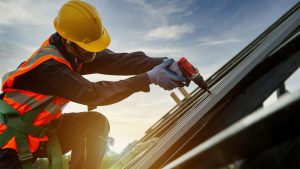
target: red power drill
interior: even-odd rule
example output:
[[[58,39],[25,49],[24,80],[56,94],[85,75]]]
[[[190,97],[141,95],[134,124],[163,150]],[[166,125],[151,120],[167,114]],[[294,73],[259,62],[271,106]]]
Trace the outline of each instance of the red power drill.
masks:
[[[202,89],[206,91],[210,94],[211,94],[211,92],[208,88],[208,86],[204,79],[203,78],[200,74],[198,69],[193,66],[185,57],[182,57],[178,62],[177,60],[177,65],[178,65],[182,72],[186,77],[187,78],[192,81],[196,84]]]

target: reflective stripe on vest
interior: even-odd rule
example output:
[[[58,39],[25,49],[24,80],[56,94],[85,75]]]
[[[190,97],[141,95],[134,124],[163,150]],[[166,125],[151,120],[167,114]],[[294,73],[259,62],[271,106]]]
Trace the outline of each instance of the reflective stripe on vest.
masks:
[[[68,100],[58,97],[50,96],[28,91],[21,90],[12,88],[15,78],[33,69],[44,62],[50,60],[48,59],[53,59],[64,64],[73,70],[68,61],[52,46],[46,46],[41,48],[36,52],[25,62],[18,68],[16,70],[9,72],[3,76],[3,80],[2,89],[6,93],[3,99],[3,101],[10,105],[22,115],[49,100],[54,97],[53,101],[48,104],[36,117],[33,121],[32,124],[36,126],[43,126],[48,124],[52,121],[60,117],[63,108],[68,102]],[[39,145],[39,141],[47,141],[47,136],[40,138],[35,137],[28,135],[29,148],[31,152],[35,152]],[[17,150],[15,139],[16,138],[12,138],[3,148],[12,148]],[[4,132],[7,128],[5,124],[0,124],[0,134]]]
[[[64,64],[70,68],[72,70],[73,70],[69,62],[65,60],[65,59],[57,50],[52,48],[48,46],[45,46],[38,50],[39,51],[34,53],[36,54],[32,56],[17,69],[13,71],[7,73],[3,76],[2,81],[2,89],[5,93],[6,92],[5,89],[7,87],[12,87],[12,82],[14,79],[14,78],[31,70],[39,65],[44,62],[51,59],[55,59],[55,60]]]
[[[25,105],[30,109],[26,111],[28,111],[35,107],[36,107],[45,102],[53,98],[53,96],[45,96],[42,100],[38,100],[33,96],[40,96],[40,94],[35,94],[31,93],[31,96],[26,95],[21,92],[10,92],[5,95],[4,100],[6,100],[9,102],[13,102],[19,105]],[[61,110],[61,109],[63,105],[57,105],[57,104],[52,102],[47,106],[46,107],[44,111],[53,114],[57,113],[57,111]],[[15,108],[18,109],[20,108]]]

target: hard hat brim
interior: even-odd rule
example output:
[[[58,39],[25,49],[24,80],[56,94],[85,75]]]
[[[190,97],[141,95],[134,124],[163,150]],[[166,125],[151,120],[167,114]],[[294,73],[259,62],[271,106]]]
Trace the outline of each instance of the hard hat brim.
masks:
[[[94,41],[87,43],[77,42],[73,42],[75,43],[81,47],[82,48],[90,52],[99,52],[107,48],[109,45],[111,41],[110,37],[106,29],[103,27],[104,31],[103,29],[103,33],[101,37],[101,38],[98,39]]]
[[[111,41],[110,36],[104,26],[103,28],[103,32],[102,36],[98,39],[94,41],[92,41],[88,43],[78,42],[73,40],[66,36],[64,32],[62,31],[58,25],[57,20],[57,18],[55,18],[54,22],[54,26],[56,30],[60,35],[66,39],[71,41],[75,43],[82,48],[90,52],[99,52],[107,48],[109,45]]]

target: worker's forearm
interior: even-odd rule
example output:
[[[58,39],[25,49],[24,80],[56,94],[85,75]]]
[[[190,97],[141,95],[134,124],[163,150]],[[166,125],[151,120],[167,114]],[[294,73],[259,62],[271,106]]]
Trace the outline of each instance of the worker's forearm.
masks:
[[[51,60],[42,64],[24,75],[17,78],[15,82],[13,87],[18,89],[27,90],[47,95],[59,96],[78,103],[89,105],[105,105],[114,103],[124,99],[132,94],[136,92],[142,91],[146,92],[149,91],[149,79],[146,73],[134,76],[127,79],[114,82],[104,81],[94,83],[89,81],[83,77],[79,74],[70,70],[69,68],[62,64],[53,60]]]
[[[148,92],[149,90],[149,84],[148,75],[146,73],[131,77],[127,79],[114,82],[106,81],[101,81],[94,84],[95,91],[89,91],[91,92],[82,93],[81,97],[76,100],[76,102],[89,105],[98,106],[107,105],[115,103],[120,101],[128,97],[134,93],[139,91]]]
[[[154,67],[158,65],[162,62],[164,58],[155,58],[147,56],[146,54],[142,52],[122,53],[114,53],[107,49],[101,52],[97,53],[96,59],[94,61],[84,65],[82,70],[81,73],[84,74],[88,74],[97,73],[115,75],[135,75],[140,74],[146,72],[150,70]]]
[[[56,78],[56,84],[50,81],[45,85],[53,92],[52,94],[56,95],[81,104],[98,106],[112,104],[122,100],[126,98],[136,92],[142,91],[146,92],[149,91],[149,79],[146,73],[139,75],[137,75],[127,79],[113,82],[109,81],[91,82],[84,78],[80,75],[76,73],[69,71],[68,73],[66,69],[61,75],[60,79]]]

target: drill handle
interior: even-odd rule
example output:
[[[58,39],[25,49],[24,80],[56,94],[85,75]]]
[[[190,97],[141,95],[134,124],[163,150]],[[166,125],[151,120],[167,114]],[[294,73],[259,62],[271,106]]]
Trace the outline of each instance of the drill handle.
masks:
[[[177,79],[178,82],[183,83],[183,86],[189,86],[191,80],[183,76],[180,76],[178,75],[174,72],[168,69],[166,69],[167,72],[169,76],[173,77],[173,79]]]

